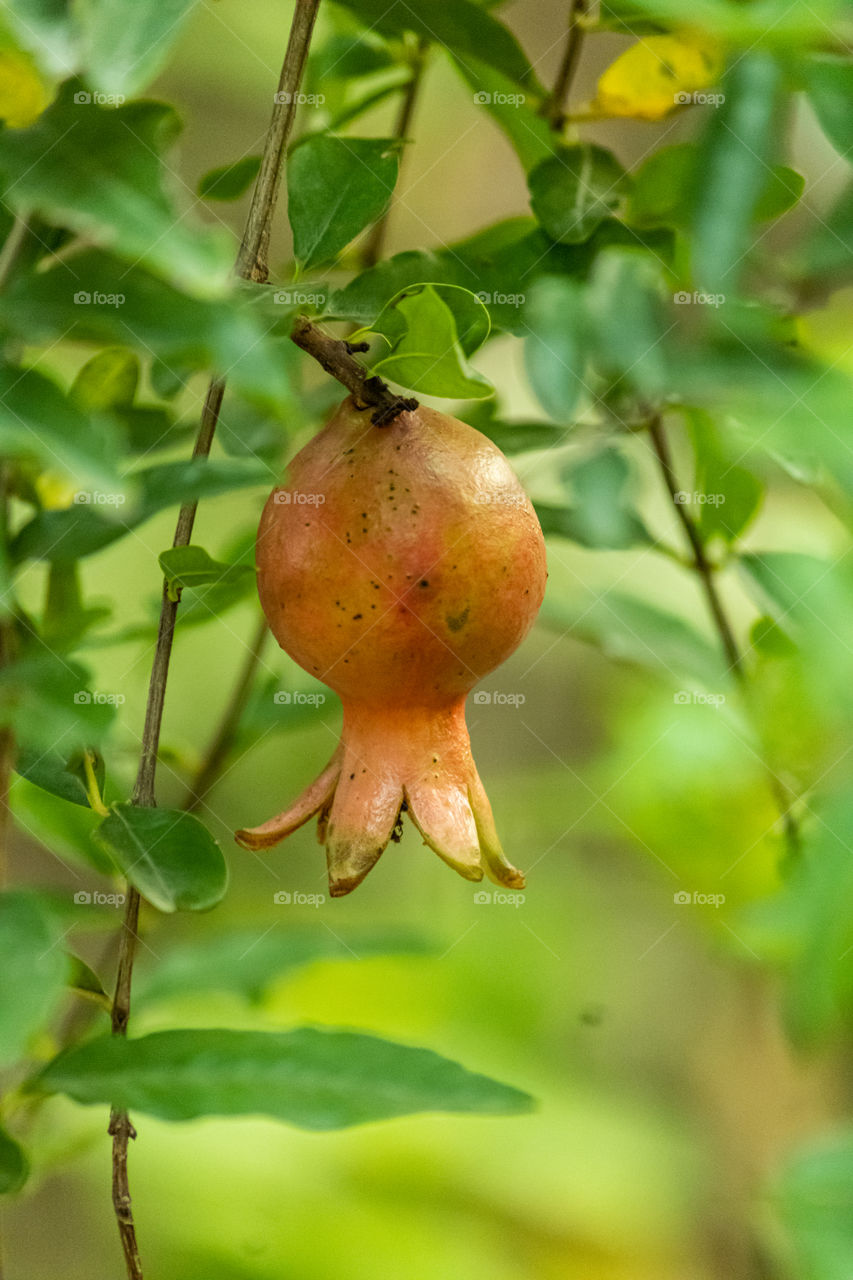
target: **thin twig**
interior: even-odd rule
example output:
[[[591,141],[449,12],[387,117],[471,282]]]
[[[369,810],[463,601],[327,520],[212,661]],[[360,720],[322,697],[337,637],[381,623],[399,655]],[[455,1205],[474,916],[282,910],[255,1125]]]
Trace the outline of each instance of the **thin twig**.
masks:
[[[236,265],[236,273],[246,279],[265,280],[268,274],[267,259],[271,222],[280,183],[282,159],[295,116],[298,93],[320,0],[297,0],[259,173]],[[159,629],[149,688],[141,754],[132,803],[148,807],[155,805],[155,776],[165,692],[179,602],[170,600],[164,583]],[[136,1134],[125,1110],[113,1110],[109,1127],[113,1138],[113,1199],[129,1280],[144,1280],[132,1214],[127,1169],[128,1144]],[[113,1034],[125,1035],[130,1014],[132,974],[140,904],[139,891],[128,885],[111,1019]],[[224,392],[225,378],[214,376],[207,391],[193,458],[206,458],[210,452]],[[181,507],[173,543],[175,547],[189,545],[197,506],[194,501]]]
[[[14,732],[10,725],[3,725],[0,729],[0,888],[6,883],[10,856],[9,843],[11,820],[9,797],[12,770],[14,766],[15,752]],[[11,476],[9,464],[3,461],[0,465],[0,557],[7,562],[9,494]],[[14,635],[11,606],[4,604],[0,616],[0,669],[9,665],[13,659]]]
[[[349,389],[360,408],[373,407],[372,422],[379,426],[385,425],[402,412],[416,410],[419,402],[414,398],[397,396],[378,376],[370,376],[368,370],[354,359],[351,353],[354,348],[345,340],[333,338],[305,317],[297,317],[290,335],[295,344],[315,358],[327,372]]]
[[[423,74],[428,43],[425,39],[420,39],[412,57],[411,75],[405,86],[392,136],[402,144],[406,142]],[[361,256],[361,269],[367,269],[375,265],[382,257],[387,233],[389,218],[393,203],[393,198],[373,226],[364,245]],[[401,153],[401,167],[403,157],[406,152]]]
[[[0,291],[4,288],[14,272],[30,234],[29,226],[26,218],[18,213],[11,227],[0,251]]]
[[[241,718],[247,704],[255,677],[269,633],[268,625],[265,616],[261,615],[256,631],[218,727],[195,777],[189,786],[182,807],[189,812],[195,811],[203,801],[220,775],[222,768],[235,739]]]
[[[738,683],[747,706],[751,710],[750,688],[743,658],[717,587],[714,568],[708,559],[699,529],[678,497],[679,489],[666,436],[660,414],[654,414],[648,424],[649,434],[663,480],[670,497],[673,508],[685,533],[692,552],[692,566],[698,576],[731,673]],[[799,825],[792,809],[795,796],[766,759],[764,763],[770,788],[780,815],[789,855],[795,857],[800,851],[800,836]]]
[[[585,32],[583,21],[587,8],[587,0],[570,0],[565,44],[562,58],[552,91],[546,103],[547,117],[551,129],[558,132],[562,130],[566,119],[566,105],[578,65]]]

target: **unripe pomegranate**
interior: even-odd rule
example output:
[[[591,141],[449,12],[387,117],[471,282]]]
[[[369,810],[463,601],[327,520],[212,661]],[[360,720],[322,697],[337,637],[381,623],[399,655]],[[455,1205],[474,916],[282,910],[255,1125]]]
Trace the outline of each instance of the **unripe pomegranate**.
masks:
[[[237,842],[254,850],[274,845],[316,814],[320,841],[326,846],[331,895],[346,895],[362,881],[391,838],[399,838],[401,812],[406,811],[427,844],[466,879],[479,881],[485,871],[495,882],[519,889],[525,880],[502,852],[487,797],[472,758],[464,712],[465,696],[476,683],[515,650],[532,625],[543,599],[546,575],[544,540],[535,512],[502,453],[488,439],[459,420],[424,406],[400,414],[387,426],[379,427],[348,397],[325,428],[291,462],[285,484],[273,490],[262,515],[256,546],[260,600],[276,640],[301,666],[340,694],[344,712],[341,742],[324,771],[288,809],[261,826],[236,832]]]

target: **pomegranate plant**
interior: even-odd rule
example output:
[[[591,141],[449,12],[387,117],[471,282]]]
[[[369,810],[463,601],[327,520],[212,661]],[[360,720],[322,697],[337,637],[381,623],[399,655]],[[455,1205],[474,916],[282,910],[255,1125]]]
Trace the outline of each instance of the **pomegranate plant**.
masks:
[[[264,611],[278,643],[307,671],[334,689],[344,702],[344,724],[340,744],[320,776],[282,813],[257,827],[238,831],[236,840],[252,850],[274,845],[317,814],[319,839],[326,846],[331,894],[346,895],[363,880],[392,838],[398,838],[401,813],[406,811],[428,846],[466,879],[479,881],[485,873],[497,883],[520,889],[525,879],[503,854],[486,794],[472,757],[464,711],[467,692],[515,649],[530,629],[542,602],[546,576],[544,541],[536,514],[504,456],[491,441],[459,420],[421,405],[380,428],[351,396],[290,465],[285,485],[275,488],[264,509],[257,539],[258,586]]]

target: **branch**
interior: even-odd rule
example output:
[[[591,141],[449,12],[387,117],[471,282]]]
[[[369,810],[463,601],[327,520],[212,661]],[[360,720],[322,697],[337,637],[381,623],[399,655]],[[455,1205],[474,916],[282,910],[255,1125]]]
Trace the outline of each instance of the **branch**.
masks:
[[[677,496],[680,491],[674,471],[671,455],[660,415],[654,414],[648,424],[649,435],[670,500],[687,538],[693,555],[693,567],[698,576],[731,673],[738,683],[748,707],[751,701],[749,685],[742,655],[717,587],[714,568],[708,559],[700,531]],[[792,811],[794,795],[765,758],[764,764],[770,787],[781,818],[786,842],[790,855],[795,856],[800,853],[800,835],[798,822]]]
[[[545,113],[552,130],[561,132],[566,118],[566,104],[578,65],[584,36],[584,26],[583,21],[587,8],[587,0],[570,0],[567,24],[566,40],[562,59],[552,91],[545,105]]]
[[[297,97],[320,0],[296,0],[290,35],[264,147],[263,158],[235,268],[238,276],[265,281],[271,222],[280,183],[282,159],[295,116]],[[164,581],[159,629],[149,688],[139,767],[131,802],[150,807],[156,803],[154,785],[164,700],[177,614],[178,602],[169,600]],[[128,1144],[136,1134],[126,1111],[113,1109],[109,1129],[113,1139],[113,1201],[129,1280],[144,1280],[132,1213],[127,1171]],[[137,890],[129,885],[123,921],[111,1020],[113,1034],[125,1035],[130,1014],[132,974],[141,898]],[[205,459],[210,452],[225,388],[225,378],[214,376],[208,387],[192,457]],[[197,505],[194,501],[181,507],[172,545],[185,547],[190,541]]]
[[[415,106],[424,68],[428,42],[422,38],[418,42],[412,57],[410,78],[406,85],[392,136],[403,144],[406,140]],[[393,206],[393,195],[387,207],[375,223],[365,243],[361,257],[361,269],[367,269],[375,265],[382,257],[390,213]]]
[[[398,396],[377,376],[370,376],[369,372],[352,357],[351,352],[366,349],[367,344],[353,344],[327,335],[306,317],[297,317],[290,335],[295,343],[319,362],[326,372],[347,387],[361,408],[375,408],[370,420],[377,426],[385,426],[402,412],[415,410],[418,406],[417,399]]]

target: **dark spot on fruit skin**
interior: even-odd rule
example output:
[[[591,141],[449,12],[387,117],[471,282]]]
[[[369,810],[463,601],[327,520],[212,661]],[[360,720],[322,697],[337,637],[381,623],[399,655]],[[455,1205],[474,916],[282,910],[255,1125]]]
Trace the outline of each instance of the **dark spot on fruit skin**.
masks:
[[[419,582],[419,586],[422,588],[427,588],[429,585],[429,581],[424,579]]]
[[[446,621],[448,626],[451,631],[456,632],[460,630],[466,624],[470,611],[470,607],[466,606],[462,613],[455,617],[447,616]]]
[[[354,780],[355,776],[355,773],[351,773],[350,776],[350,780]]]
[[[351,620],[358,620],[362,619],[363,616],[360,612],[359,614],[353,615],[353,619]]]

